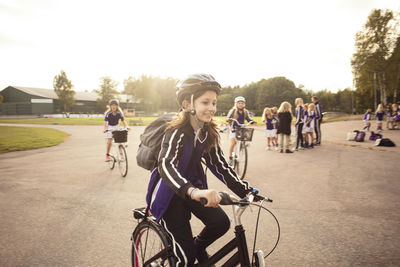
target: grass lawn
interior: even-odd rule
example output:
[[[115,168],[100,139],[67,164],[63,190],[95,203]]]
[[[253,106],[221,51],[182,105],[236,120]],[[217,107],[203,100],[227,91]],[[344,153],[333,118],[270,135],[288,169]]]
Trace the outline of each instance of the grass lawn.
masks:
[[[22,127],[0,126],[0,153],[33,149],[38,148],[47,147],[57,145],[65,140],[69,135],[69,134],[53,129],[44,128]]]
[[[104,125],[104,118],[9,118],[11,119],[5,118],[1,118],[0,123],[4,123],[27,124],[35,124],[58,125]],[[128,121],[131,119],[138,120],[142,120],[144,123],[144,125],[147,125],[158,117],[139,117],[131,118],[127,117],[129,118],[124,118]]]

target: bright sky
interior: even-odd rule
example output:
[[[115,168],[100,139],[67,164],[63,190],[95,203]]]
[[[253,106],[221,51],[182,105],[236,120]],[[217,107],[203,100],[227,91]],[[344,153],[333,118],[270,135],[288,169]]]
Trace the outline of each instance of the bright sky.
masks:
[[[78,0],[0,0],[0,91],[9,85],[32,87],[53,88],[53,77],[63,69],[78,91],[98,89],[101,76],[109,76],[119,83],[119,89],[123,90],[123,81],[130,76],[138,77],[143,74],[180,78],[195,72],[211,73],[225,86],[242,85],[277,76],[283,76],[314,91],[325,89],[335,91],[353,86],[350,62],[354,49],[354,36],[366,22],[373,8],[388,8],[400,12],[400,0],[349,0],[323,1],[295,0],[291,1],[253,0],[242,1],[230,0],[139,0],[88,1]]]

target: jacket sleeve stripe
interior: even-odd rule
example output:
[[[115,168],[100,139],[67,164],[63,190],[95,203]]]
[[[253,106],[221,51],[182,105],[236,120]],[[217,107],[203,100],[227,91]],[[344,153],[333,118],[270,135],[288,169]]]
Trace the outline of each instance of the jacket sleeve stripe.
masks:
[[[182,141],[184,135],[183,132],[180,136],[175,149],[175,154],[172,159],[168,162],[171,166],[172,170],[175,172],[174,175],[170,173],[167,167],[167,162],[166,162],[170,155],[172,146],[172,143],[175,138],[175,137],[178,130],[177,128],[173,133],[170,140],[169,139],[169,144],[168,149],[165,155],[162,159],[162,164],[163,170],[167,177],[174,186],[179,189],[181,186],[178,182],[174,177],[181,179],[183,183],[187,183],[188,181],[180,175],[180,174],[177,170],[174,164],[174,162],[176,159],[178,154],[179,146]]]
[[[221,159],[222,155],[221,154],[220,149],[218,146],[215,150],[216,157],[218,161],[221,164],[217,164],[217,166],[220,166],[227,171],[234,180],[244,186],[247,191],[249,188],[249,187],[248,183],[243,181],[238,178],[236,174],[232,169],[231,167],[226,168],[224,165],[223,161]]]

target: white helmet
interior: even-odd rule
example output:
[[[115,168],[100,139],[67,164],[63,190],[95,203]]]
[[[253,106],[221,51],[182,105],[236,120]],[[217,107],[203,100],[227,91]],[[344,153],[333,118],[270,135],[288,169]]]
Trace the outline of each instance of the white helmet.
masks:
[[[238,101],[246,102],[245,98],[243,96],[240,96],[236,97],[234,101],[236,102],[234,103],[240,102]]]

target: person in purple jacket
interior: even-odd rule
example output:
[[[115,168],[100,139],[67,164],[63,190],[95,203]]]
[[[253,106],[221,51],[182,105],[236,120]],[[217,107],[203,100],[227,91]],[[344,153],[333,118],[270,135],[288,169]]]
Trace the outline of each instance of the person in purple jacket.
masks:
[[[230,220],[223,210],[219,207],[220,197],[216,190],[208,188],[208,182],[202,166],[202,160],[213,174],[239,197],[243,197],[253,190],[247,181],[242,181],[225,160],[220,144],[220,138],[217,125],[213,118],[216,111],[217,97],[221,91],[221,87],[214,77],[208,74],[193,74],[178,84],[177,99],[181,109],[176,118],[168,124],[161,145],[158,161],[158,167],[153,170],[150,180],[146,200],[152,214],[166,230],[171,237],[173,250],[177,259],[177,266],[193,266],[195,259],[200,263],[208,258],[206,248],[216,240],[227,232],[230,226]],[[201,220],[205,225],[202,231],[194,238],[190,224],[192,214]],[[207,203],[204,207],[199,202],[201,198],[207,199]]]
[[[376,111],[377,127],[377,131],[379,132],[383,130],[382,127],[384,114],[385,114],[383,107],[383,105],[381,104],[379,104]]]
[[[371,116],[371,111],[372,111],[369,107],[363,117],[364,126],[363,130],[368,130],[369,132],[371,124],[370,122]]]

